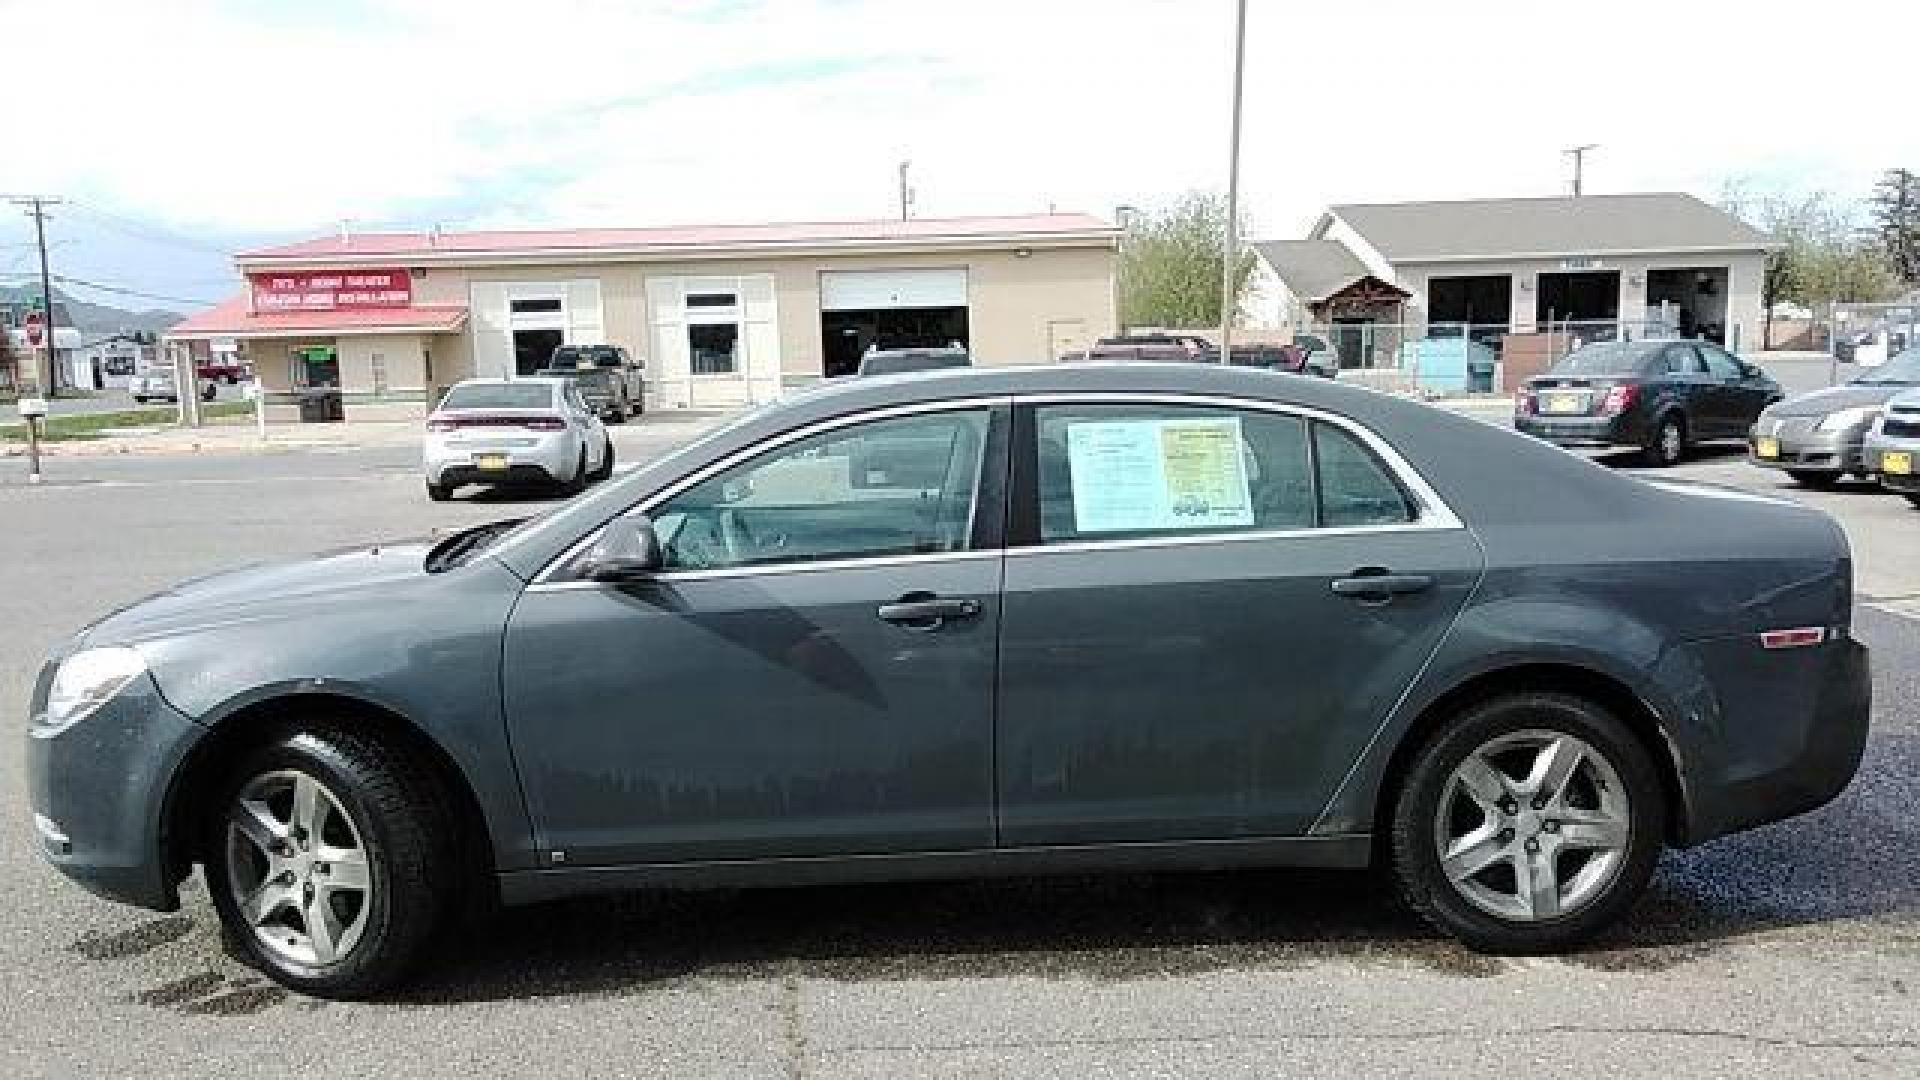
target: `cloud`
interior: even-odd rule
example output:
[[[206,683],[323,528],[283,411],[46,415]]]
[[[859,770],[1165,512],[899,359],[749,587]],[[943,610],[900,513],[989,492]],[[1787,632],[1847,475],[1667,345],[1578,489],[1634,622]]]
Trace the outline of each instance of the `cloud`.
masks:
[[[11,41],[71,41],[76,47],[9,51],[10,84],[55,86],[55,121],[8,142],[0,187],[61,193],[178,233],[218,237],[329,230],[342,218],[377,225],[638,224],[882,216],[893,212],[895,163],[910,157],[921,214],[1083,209],[1101,212],[1224,180],[1230,8],[1224,0],[823,0],[618,4],[565,0],[279,3],[68,0],[5,11]],[[1599,141],[1588,167],[1589,191],[1686,188],[1711,196],[1728,175],[1861,193],[1884,166],[1920,164],[1920,134],[1871,106],[1909,96],[1903,67],[1862,57],[1853,27],[1899,23],[1904,6],[1836,0],[1795,26],[1703,5],[1627,1],[1602,9],[1497,1],[1467,5],[1377,0],[1364,9],[1253,0],[1249,31],[1243,190],[1260,234],[1297,236],[1327,202],[1557,193],[1565,186],[1564,146]]]

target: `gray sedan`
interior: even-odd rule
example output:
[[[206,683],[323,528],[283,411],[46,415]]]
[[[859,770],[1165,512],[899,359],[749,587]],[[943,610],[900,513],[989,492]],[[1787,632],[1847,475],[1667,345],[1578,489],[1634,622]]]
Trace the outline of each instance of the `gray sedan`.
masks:
[[[1477,949],[1524,953],[1571,949],[1629,912],[1664,847],[1691,845],[1819,807],[1848,785],[1864,748],[1870,699],[1867,651],[1851,636],[1851,556],[1831,519],[1783,500],[1625,477],[1511,432],[1341,384],[1198,364],[939,371],[854,380],[793,397],[537,519],[202,578],[108,616],[54,651],[33,693],[27,770],[37,847],[54,866],[103,897],[162,910],[179,905],[178,883],[198,863],[237,954],[284,984],[315,995],[358,997],[394,983],[460,909],[607,890],[1264,864],[1353,868],[1383,860],[1411,910]]]
[[[1883,487],[1903,495],[1916,506],[1920,508],[1920,387],[1892,398],[1866,438],[1864,449],[1867,469],[1879,478]]]
[[[1873,471],[1864,454],[1864,441],[1889,399],[1920,385],[1920,347],[1907,350],[1845,384],[1783,400],[1766,408],[1753,426],[1749,441],[1749,458],[1754,464],[1786,471],[1796,482],[1813,487],[1827,486],[1847,475],[1866,477]]]

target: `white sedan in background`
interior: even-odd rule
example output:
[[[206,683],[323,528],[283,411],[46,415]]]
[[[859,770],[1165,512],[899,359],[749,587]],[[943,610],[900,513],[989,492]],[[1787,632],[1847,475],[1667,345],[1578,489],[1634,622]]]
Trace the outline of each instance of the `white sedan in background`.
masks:
[[[616,456],[609,435],[572,380],[561,378],[473,379],[454,385],[427,419],[423,456],[428,497],[443,502],[461,485],[531,483],[558,485],[571,494],[611,474]]]

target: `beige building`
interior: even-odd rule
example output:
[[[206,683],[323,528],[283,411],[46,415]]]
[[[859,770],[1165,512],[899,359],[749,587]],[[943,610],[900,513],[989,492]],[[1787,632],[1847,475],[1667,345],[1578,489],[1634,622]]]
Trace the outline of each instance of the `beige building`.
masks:
[[[772,400],[788,388],[851,373],[868,349],[961,344],[981,366],[1041,362],[1081,349],[1114,329],[1117,230],[1088,215],[1054,215],[697,228],[382,234],[333,237],[240,253],[234,258],[248,291],[171,329],[169,340],[234,339],[266,387],[272,410],[291,420],[303,399],[337,397],[347,416],[384,419],[420,415],[447,387],[465,378],[528,376],[561,345],[619,345],[645,367],[651,408],[733,408]]]

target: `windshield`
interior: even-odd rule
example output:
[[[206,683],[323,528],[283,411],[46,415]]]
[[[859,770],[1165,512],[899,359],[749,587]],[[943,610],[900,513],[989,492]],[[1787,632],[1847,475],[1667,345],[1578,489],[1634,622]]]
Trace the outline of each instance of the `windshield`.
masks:
[[[619,366],[619,353],[611,346],[589,346],[585,347],[563,346],[555,350],[550,363],[553,368],[572,368],[582,366]]]
[[[1569,354],[1551,368],[1548,374],[1557,375],[1602,376],[1623,376],[1640,374],[1654,353],[1665,346],[1661,344],[1606,342],[1585,346]]]
[[[1877,367],[1865,371],[1851,381],[1860,385],[1897,385],[1920,384],[1920,346],[1901,352]]]
[[[455,386],[441,402],[440,409],[544,409],[553,407],[553,389],[547,383],[475,383]]]

